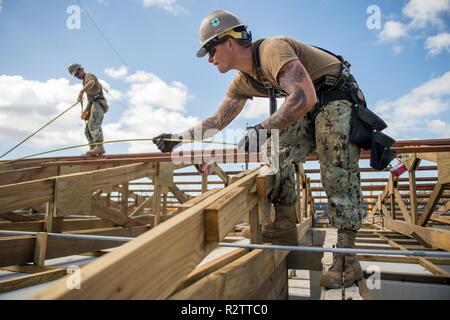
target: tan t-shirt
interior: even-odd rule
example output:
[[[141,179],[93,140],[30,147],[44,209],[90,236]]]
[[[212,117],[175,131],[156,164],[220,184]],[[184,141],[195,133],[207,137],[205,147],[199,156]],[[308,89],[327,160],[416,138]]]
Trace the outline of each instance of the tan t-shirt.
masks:
[[[273,37],[262,42],[260,48],[260,60],[263,77],[270,82],[275,89],[282,90],[277,80],[278,74],[285,64],[294,60],[300,60],[314,83],[325,75],[338,75],[340,70],[341,62],[335,57],[321,50],[293,39],[286,37]],[[240,99],[251,99],[254,97],[268,97],[267,90],[259,90],[252,85],[246,78],[242,72],[239,72],[230,85],[227,92],[228,97]],[[255,70],[251,76],[256,77]]]
[[[102,86],[95,75],[88,73],[86,73],[85,77],[83,80],[83,86],[84,86],[90,81],[92,80],[96,83],[95,84],[91,89],[85,91],[88,98],[88,100],[90,100],[100,93],[102,93]]]

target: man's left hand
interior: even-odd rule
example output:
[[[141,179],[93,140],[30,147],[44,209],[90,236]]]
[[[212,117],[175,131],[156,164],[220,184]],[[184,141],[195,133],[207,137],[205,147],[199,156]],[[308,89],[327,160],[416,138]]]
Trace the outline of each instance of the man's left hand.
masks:
[[[248,153],[256,153],[260,152],[261,147],[267,140],[270,136],[270,130],[264,129],[262,124],[255,125],[257,126],[248,127],[245,136],[239,141],[238,146],[238,150],[243,150]]]
[[[77,102],[78,101],[79,102],[83,100],[83,96],[84,92],[82,90],[79,94]]]

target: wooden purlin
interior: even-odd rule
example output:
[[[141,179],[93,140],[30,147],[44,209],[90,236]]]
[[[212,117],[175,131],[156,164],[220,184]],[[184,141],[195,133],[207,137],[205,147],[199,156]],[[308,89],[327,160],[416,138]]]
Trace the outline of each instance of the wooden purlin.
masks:
[[[219,191],[198,204],[148,232],[137,239],[125,244],[116,250],[86,266],[83,270],[83,285],[81,290],[67,290],[64,279],[60,280],[52,287],[36,296],[39,299],[163,299],[168,297],[186,278],[195,267],[217,244],[205,242],[205,222],[203,213],[206,208],[236,188],[243,187],[249,192],[250,188],[255,184],[257,175],[261,172],[260,169],[249,174],[225,189]]]
[[[8,212],[17,209],[26,208],[34,205],[43,203],[54,200],[55,184],[58,179],[63,179],[69,177],[80,177],[84,175],[92,175],[92,191],[117,184],[151,175],[155,167],[151,164],[138,164],[140,163],[125,166],[88,172],[59,176],[28,182],[24,182],[10,185],[0,186],[0,212]]]

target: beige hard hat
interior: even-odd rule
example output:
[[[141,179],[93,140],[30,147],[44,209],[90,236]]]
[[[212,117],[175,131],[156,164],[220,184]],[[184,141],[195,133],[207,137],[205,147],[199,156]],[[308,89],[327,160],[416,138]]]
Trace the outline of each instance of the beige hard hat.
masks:
[[[233,13],[227,11],[221,10],[215,10],[207,15],[202,21],[200,27],[200,39],[201,47],[197,53],[197,57],[204,57],[207,53],[206,46],[212,41],[221,38],[226,35],[229,35],[237,39],[242,39],[251,40],[251,33],[246,31],[246,27]],[[245,32],[235,32],[232,30],[239,27],[245,27]]]
[[[76,70],[81,69],[83,68],[82,65],[75,63],[73,64],[71,64],[68,68],[69,73],[73,76],[78,71]]]

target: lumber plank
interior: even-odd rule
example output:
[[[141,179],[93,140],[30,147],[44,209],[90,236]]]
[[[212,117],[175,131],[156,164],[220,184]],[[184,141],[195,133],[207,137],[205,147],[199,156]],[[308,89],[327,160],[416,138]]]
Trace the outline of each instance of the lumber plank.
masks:
[[[37,166],[39,167],[34,167],[12,170],[0,171],[0,185],[6,185],[33,180],[41,179],[46,178],[50,176],[56,176],[58,173],[58,167],[45,167]]]
[[[280,263],[276,269],[271,275],[259,288],[255,290],[254,294],[248,299],[252,300],[287,300],[288,298],[287,290],[288,284],[288,273],[286,263]]]
[[[188,277],[183,283],[175,292],[176,293],[189,286],[210,274],[214,272],[235,260],[241,257],[250,251],[246,249],[239,248],[204,264],[198,267],[191,272]]]
[[[144,177],[155,171],[153,164],[133,164],[127,166],[105,169],[89,172],[78,173],[69,175],[53,177],[29,182],[25,182],[8,185],[0,186],[0,213],[12,211],[16,209],[25,208],[44,203],[53,200],[55,189],[55,183],[56,179],[60,178],[76,177],[86,175],[92,175],[92,190],[99,189]]]
[[[181,190],[175,185],[173,185],[168,187],[170,191],[181,204],[182,204],[186,203],[189,199],[189,196]]]
[[[18,277],[13,279],[0,281],[0,293],[2,293],[27,287],[55,280],[60,278],[66,275],[66,270],[61,268],[54,268],[40,272]]]
[[[132,227],[130,226],[144,225],[139,223],[125,215],[120,212],[113,209],[105,206],[99,201],[92,199],[92,209],[91,213],[101,218],[111,222],[116,225],[123,226],[127,226]]]
[[[206,241],[211,242],[218,242],[226,236],[233,228],[237,224],[238,224],[243,215],[248,213],[247,202],[247,194],[244,187],[235,188],[221,198],[216,202],[205,209],[205,219]]]
[[[412,220],[410,215],[408,211],[404,202],[403,201],[402,197],[397,189],[394,189],[394,194],[396,201],[400,208],[400,210],[404,218],[408,223],[412,223]]]
[[[437,204],[444,191],[444,185],[437,183],[430,198],[422,215],[419,220],[419,226],[426,226],[426,223],[427,225],[429,219],[434,211]]]
[[[180,300],[189,300],[193,299],[198,300],[234,300],[249,299],[254,293],[256,288],[262,285],[285,259],[289,251],[283,251],[261,250],[258,249],[251,252],[197,282],[174,295],[169,299]]]
[[[46,233],[41,232],[36,235],[35,247],[33,263],[38,266],[43,267],[45,264],[47,245],[47,241],[48,237],[47,233]]]

